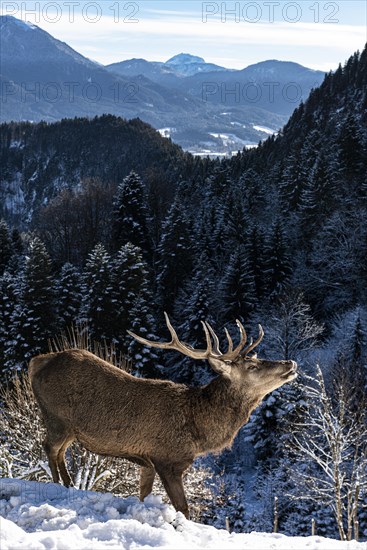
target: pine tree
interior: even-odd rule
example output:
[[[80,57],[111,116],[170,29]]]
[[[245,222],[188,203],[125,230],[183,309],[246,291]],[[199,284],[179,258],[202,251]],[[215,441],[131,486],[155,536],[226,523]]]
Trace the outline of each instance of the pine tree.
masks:
[[[157,251],[157,264],[156,262],[157,278],[156,276],[158,296],[157,301],[161,311],[172,312],[174,303],[180,288],[182,288],[191,273],[193,265],[193,260],[192,255],[193,247],[190,226],[181,208],[180,203],[176,200],[173,204],[163,225],[162,234],[160,242]]]
[[[287,164],[284,170],[279,187],[280,198],[283,204],[286,209],[295,210],[298,206],[301,195],[303,190],[307,175],[305,164],[301,162],[300,153],[292,153],[287,160]]]
[[[117,193],[114,204],[113,221],[112,232],[113,246],[116,251],[122,246],[130,242],[144,250],[144,252],[148,252],[150,248],[148,237],[147,208],[145,194],[145,189],[141,179],[133,170],[129,175],[123,179],[122,183],[118,186]]]
[[[142,345],[133,338],[130,337],[130,343],[128,344],[127,353],[132,360],[132,366],[133,374],[147,378],[162,378],[162,368],[159,351],[152,347]],[[129,327],[132,331],[141,336],[150,340],[154,339],[154,334],[156,334],[155,321],[150,311],[151,300],[148,302],[143,292],[137,296],[129,313],[130,320]]]
[[[81,289],[81,276],[77,268],[70,263],[66,263],[62,267],[59,277],[55,283],[56,304],[56,309],[59,327],[63,330],[72,327],[79,319],[81,299],[82,298]]]
[[[365,152],[363,134],[359,121],[355,119],[354,114],[350,113],[342,123],[338,133],[338,141],[340,145],[340,160],[344,170],[344,174],[349,178],[354,177],[358,175],[362,175],[364,180],[366,167],[365,160]]]
[[[203,253],[198,262],[198,266],[192,279],[188,280],[175,303],[174,317],[181,340],[187,342],[195,348],[204,349],[207,347],[205,335],[201,321],[207,321],[213,324],[213,286],[214,274],[207,257]],[[211,371],[207,370],[201,361],[199,365],[189,358],[180,356],[175,353],[168,358],[168,366],[172,368],[174,379],[190,384],[195,383],[202,383]]]
[[[262,179],[256,171],[250,168],[241,175],[239,182],[239,187],[244,197],[244,201],[246,205],[245,212],[254,217],[263,213],[264,206],[266,195],[270,190],[266,190]]]
[[[251,228],[249,232],[247,244],[245,246],[245,254],[248,260],[250,273],[253,273],[256,296],[258,300],[262,298],[266,289],[266,277],[265,273],[266,265],[266,260],[264,252],[264,235],[261,229],[255,224]]]
[[[300,201],[300,219],[303,236],[308,240],[306,242],[311,241],[313,236],[320,228],[324,219],[335,209],[338,198],[335,192],[339,178],[338,175],[338,164],[321,152],[309,173]]]
[[[149,311],[153,301],[151,293],[151,285],[148,267],[143,257],[142,250],[128,242],[118,252],[112,261],[111,278],[111,302],[112,306],[111,319],[113,335],[124,353],[129,353],[133,358],[133,368],[139,371],[146,367],[142,364],[150,360],[150,367],[157,357],[155,351],[150,348],[144,348],[134,340],[127,334],[128,328],[139,334],[152,334],[154,330],[154,321]],[[138,365],[137,356],[140,352],[142,360]]]
[[[245,204],[253,199],[248,198],[247,201],[244,198],[244,194],[243,190],[235,186],[230,189],[226,198],[223,211],[223,221],[221,229],[222,234],[219,239],[225,244],[231,243],[232,247],[242,244],[246,244],[248,237],[248,233],[250,224],[248,214],[248,212],[253,209]],[[226,248],[227,256],[229,252]],[[215,206],[218,210],[218,205]]]
[[[3,274],[7,266],[12,255],[12,242],[11,237],[8,226],[4,220],[0,220],[0,275]]]
[[[19,273],[14,282],[14,291],[17,302],[11,317],[10,342],[11,353],[7,362],[7,367],[12,367],[25,365],[31,357],[39,353],[48,351],[48,340],[54,333],[56,327],[54,286],[51,260],[43,242],[37,237],[30,241],[23,271]]]
[[[103,245],[98,244],[91,252],[86,263],[83,275],[82,292],[82,319],[87,322],[91,333],[92,337],[98,341],[105,339],[110,340],[113,335],[112,331],[111,320],[112,303],[111,302],[111,259]]]
[[[0,370],[3,370],[4,366],[6,363],[14,353],[14,352],[11,340],[11,335],[13,314],[17,304],[17,297],[15,287],[15,277],[6,270],[0,278]]]
[[[18,271],[22,269],[22,265],[24,260],[24,246],[23,242],[22,237],[19,231],[16,228],[12,230],[11,237],[12,245],[11,243],[12,251],[12,255],[8,264],[7,270],[16,275]]]
[[[273,293],[277,294],[284,290],[292,272],[291,264],[291,260],[288,249],[285,236],[285,232],[280,222],[276,221],[273,225],[269,236],[265,246],[266,265],[265,272],[267,279],[267,289],[270,295]]]
[[[227,322],[231,322],[238,318],[242,322],[246,322],[253,310],[256,302],[256,291],[254,277],[249,264],[246,254],[245,246],[238,246],[232,254],[230,258],[228,266],[221,281],[219,289],[219,301],[218,308],[223,323]]]

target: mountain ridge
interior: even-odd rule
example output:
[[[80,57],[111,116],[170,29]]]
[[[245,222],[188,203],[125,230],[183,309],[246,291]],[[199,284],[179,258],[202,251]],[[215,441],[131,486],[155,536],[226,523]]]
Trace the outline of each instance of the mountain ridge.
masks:
[[[101,116],[108,113],[125,118],[139,118],[152,125],[187,150],[202,154],[230,154],[246,145],[253,146],[283,125],[299,101],[307,96],[314,83],[314,74],[310,79],[308,69],[300,69],[302,74],[297,76],[301,93],[293,103],[282,97],[284,82],[292,78],[291,74],[278,77],[281,85],[272,98],[267,97],[268,90],[263,85],[269,74],[259,76],[255,84],[262,94],[255,102],[244,93],[250,81],[248,74],[202,62],[203,58],[182,53],[172,57],[164,63],[135,59],[105,67],[83,56],[67,44],[56,39],[35,25],[25,23],[11,16],[0,16],[2,61],[2,120],[56,121],[64,118]],[[233,98],[223,87],[230,89],[233,84],[230,78],[235,79],[239,97]],[[322,72],[316,76],[321,82]]]

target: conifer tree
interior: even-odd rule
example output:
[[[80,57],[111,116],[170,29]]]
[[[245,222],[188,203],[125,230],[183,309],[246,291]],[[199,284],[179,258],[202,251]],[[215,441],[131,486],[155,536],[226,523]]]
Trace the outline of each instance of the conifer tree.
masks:
[[[219,304],[218,308],[221,314],[221,318],[222,322],[231,322],[238,318],[242,322],[246,322],[254,308],[256,301],[256,292],[254,276],[251,271],[250,264],[247,258],[245,247],[240,245],[234,251],[231,256],[227,267],[220,284],[219,297]]]
[[[112,235],[114,249],[117,250],[122,246],[129,242],[148,252],[150,248],[148,236],[147,208],[145,194],[145,189],[141,179],[137,173],[131,171],[129,175],[123,179],[122,183],[118,187],[114,205]]]
[[[192,254],[193,250],[191,231],[189,223],[177,200],[176,200],[170,209],[167,217],[163,224],[162,235],[157,251],[157,261],[156,265],[157,273],[156,277],[158,294],[157,302],[161,310],[169,313],[173,310],[173,306],[179,290],[185,283],[192,270],[193,264]]]
[[[36,237],[30,241],[23,269],[14,280],[14,290],[17,302],[12,315],[10,332],[11,336],[11,351],[7,367],[24,366],[31,357],[37,354],[48,350],[48,340],[54,333],[56,326],[54,285],[51,260],[43,242]]]
[[[96,340],[100,341],[104,339],[110,340],[113,335],[111,323],[111,312],[112,308],[111,299],[111,258],[102,244],[98,244],[91,252],[86,263],[83,275],[82,292],[82,319],[87,322],[92,336]]]
[[[250,224],[248,214],[249,208],[246,204],[243,196],[244,194],[243,190],[235,186],[229,190],[223,210],[223,223],[221,228],[222,232],[221,240],[225,247],[225,244],[231,243],[232,247],[237,245],[246,244],[248,237],[248,232]],[[230,250],[226,250],[229,258]],[[218,205],[216,207],[218,210]]]
[[[162,374],[161,355],[158,350],[152,347],[142,345],[133,338],[129,337],[130,341],[128,344],[127,353],[132,361],[132,369],[134,374],[146,378],[161,378]],[[129,327],[132,331],[141,336],[150,340],[154,339],[156,333],[155,320],[150,312],[151,300],[147,301],[146,297],[143,292],[137,296],[129,313],[130,320]]]
[[[12,343],[11,335],[14,311],[17,304],[17,299],[15,287],[15,280],[14,275],[6,271],[0,278],[0,372],[14,353],[14,347]]]
[[[81,291],[81,276],[77,268],[69,263],[63,265],[59,276],[55,283],[56,305],[56,309],[59,327],[62,329],[67,329],[73,326],[79,319],[81,300],[82,296]]]
[[[266,288],[266,276],[265,272],[266,266],[266,259],[264,251],[264,236],[263,232],[257,224],[253,224],[249,232],[247,244],[245,246],[245,254],[248,260],[250,273],[252,273],[254,277],[255,292],[258,300],[262,298]]]
[[[292,210],[295,210],[298,206],[301,195],[303,190],[307,175],[307,169],[301,161],[300,154],[298,151],[297,153],[292,153],[287,160],[279,187],[280,197],[281,201],[285,208]]]
[[[4,220],[0,220],[0,275],[2,275],[7,266],[12,255],[12,242],[11,237],[8,226]]]
[[[265,274],[267,278],[267,289],[270,294],[274,293],[277,294],[282,291],[283,291],[292,273],[291,260],[286,241],[285,232],[280,221],[276,221],[273,225],[269,236],[265,246],[266,265]]]
[[[247,169],[241,176],[239,182],[239,186],[244,197],[246,205],[246,212],[252,216],[256,216],[262,213],[264,206],[266,193],[262,178],[259,175],[254,169]]]
[[[113,334],[124,352],[134,355],[140,353],[142,354],[142,360],[151,358],[151,363],[156,357],[155,351],[149,348],[142,349],[141,345],[131,339],[127,332],[128,328],[139,334],[151,334],[154,330],[154,322],[149,310],[153,302],[148,267],[143,257],[142,250],[128,242],[118,252],[112,261],[111,278],[111,321]],[[143,362],[138,366],[135,360],[133,367],[138,370],[143,368]]]
[[[182,290],[175,304],[174,317],[175,324],[178,328],[180,339],[199,349],[206,349],[206,344],[205,335],[201,321],[207,321],[213,324],[213,313],[215,310],[213,296],[213,282],[214,280],[213,271],[207,258],[205,252],[199,259],[196,270],[192,279],[188,280]],[[205,377],[205,372],[211,372],[205,369],[203,362],[195,363],[192,359],[173,353],[169,356],[168,366],[172,368],[174,377],[178,380],[189,384],[202,382]]]
[[[338,181],[338,167],[335,161],[333,161],[321,152],[315,162],[309,173],[300,201],[300,219],[303,236],[309,241],[321,226],[323,221],[328,214],[334,210],[338,199],[335,192],[335,188]]]
[[[365,170],[366,166],[365,159],[365,153],[366,153],[364,145],[363,134],[359,124],[352,113],[349,113],[347,117],[340,126],[338,134],[338,141],[340,145],[340,160],[344,169],[344,173],[349,179],[359,175],[365,176]]]

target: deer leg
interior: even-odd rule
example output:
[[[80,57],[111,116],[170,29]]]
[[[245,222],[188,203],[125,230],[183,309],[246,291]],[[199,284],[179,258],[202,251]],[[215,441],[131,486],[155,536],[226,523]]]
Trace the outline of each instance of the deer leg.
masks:
[[[153,485],[156,472],[153,466],[146,467],[142,466],[140,470],[140,500],[144,501],[144,498],[152,492]]]
[[[66,467],[65,458],[65,453],[67,449],[74,439],[75,438],[68,438],[63,444],[57,455],[57,463],[60,474],[63,482],[66,487],[70,486],[72,482],[70,476]]]
[[[58,448],[53,445],[47,436],[43,443],[43,446],[47,456],[49,465],[51,471],[52,477],[54,483],[59,483],[60,479],[59,478],[59,474],[57,466],[57,460]]]
[[[59,483],[58,458],[59,453],[66,441],[70,440],[70,434],[64,424],[56,417],[47,417],[46,424],[47,434],[43,444],[47,456],[53,480],[55,483]]]
[[[156,465],[157,472],[172,503],[176,510],[183,513],[188,520],[189,518],[189,510],[187,501],[185,496],[182,478],[183,473],[187,467],[179,466],[174,466],[170,465],[166,466],[160,466]]]

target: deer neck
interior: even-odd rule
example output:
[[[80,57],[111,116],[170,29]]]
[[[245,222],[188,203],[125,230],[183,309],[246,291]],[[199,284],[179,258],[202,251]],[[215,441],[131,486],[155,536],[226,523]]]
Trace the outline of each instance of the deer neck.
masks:
[[[239,429],[247,422],[251,413],[262,399],[251,396],[241,387],[234,382],[223,377],[218,377],[209,384],[197,390],[192,408],[193,420],[196,430],[197,444],[199,453],[205,453],[209,451],[215,451],[230,446]]]

